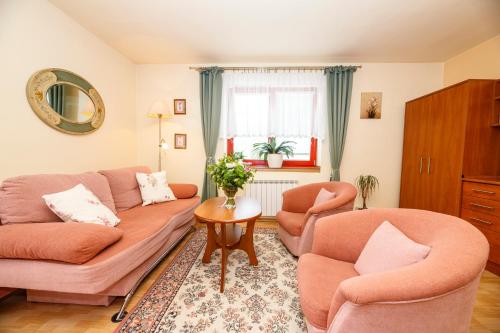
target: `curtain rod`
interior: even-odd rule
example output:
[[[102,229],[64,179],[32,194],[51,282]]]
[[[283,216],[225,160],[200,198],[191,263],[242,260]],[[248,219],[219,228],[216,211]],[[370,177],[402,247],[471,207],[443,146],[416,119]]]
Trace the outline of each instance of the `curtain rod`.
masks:
[[[280,66],[270,67],[265,66],[261,67],[220,67],[227,71],[260,71],[258,70],[265,71],[290,71],[294,70],[301,71],[311,71],[320,70],[322,71],[327,68],[332,66]],[[202,71],[211,68],[206,66],[202,67],[194,67],[190,66],[189,69],[198,71]],[[363,67],[360,65],[353,66],[357,68],[361,68]]]

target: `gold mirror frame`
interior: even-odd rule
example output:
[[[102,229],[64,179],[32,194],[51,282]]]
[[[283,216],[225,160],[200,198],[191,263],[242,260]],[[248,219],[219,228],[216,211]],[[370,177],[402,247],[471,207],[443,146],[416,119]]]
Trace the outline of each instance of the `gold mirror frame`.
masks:
[[[105,108],[101,97],[97,91],[88,81],[76,74],[63,69],[53,68],[49,68],[37,72],[32,75],[27,83],[26,92],[28,101],[33,111],[44,123],[57,130],[69,134],[80,135],[92,133],[100,127],[104,121],[105,113]],[[85,122],[74,122],[70,121],[59,114],[50,106],[46,97],[48,89],[57,84],[67,84],[78,87],[88,96],[93,103],[95,110],[91,118]]]

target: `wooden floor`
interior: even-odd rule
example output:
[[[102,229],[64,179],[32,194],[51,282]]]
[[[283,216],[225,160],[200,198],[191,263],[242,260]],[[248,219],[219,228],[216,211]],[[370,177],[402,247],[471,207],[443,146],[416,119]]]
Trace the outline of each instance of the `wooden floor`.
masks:
[[[84,332],[88,333],[97,332],[112,332],[118,325],[110,321],[111,315],[118,311],[123,298],[118,298],[110,307],[31,303],[26,302],[25,295],[20,292],[0,301],[0,333],[19,332],[49,332],[53,333]],[[486,271],[482,277],[470,329],[474,333],[500,333],[500,277]],[[187,236],[172,252],[150,275],[143,283],[133,298],[129,310],[139,300],[180,250],[191,236]],[[275,226],[274,222],[265,221],[256,223],[259,226]]]

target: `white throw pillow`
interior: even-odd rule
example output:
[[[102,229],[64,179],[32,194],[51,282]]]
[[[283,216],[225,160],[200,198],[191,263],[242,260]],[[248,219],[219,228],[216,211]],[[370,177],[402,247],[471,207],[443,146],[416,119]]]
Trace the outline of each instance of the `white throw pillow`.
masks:
[[[321,189],[318,194],[313,205],[314,206],[330,200],[335,198],[336,196],[336,192],[331,192],[325,189],[326,188],[321,188]]]
[[[66,191],[44,195],[42,197],[50,209],[65,222],[74,222],[99,224],[112,227],[117,225],[120,221],[120,220],[109,208],[102,204],[100,200],[89,190],[83,184],[78,184],[78,185]]]
[[[143,202],[142,206],[169,201],[177,200],[172,190],[168,185],[165,171],[161,171],[154,173],[149,174],[141,173],[136,173],[136,177],[138,182]]]

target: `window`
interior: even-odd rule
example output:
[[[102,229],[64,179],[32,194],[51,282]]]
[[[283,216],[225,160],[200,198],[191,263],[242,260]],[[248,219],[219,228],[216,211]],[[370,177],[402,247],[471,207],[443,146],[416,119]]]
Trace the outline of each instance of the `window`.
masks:
[[[317,154],[317,139],[315,138],[306,139],[302,138],[289,138],[277,137],[278,144],[284,140],[296,141],[294,155],[289,158],[285,156],[284,157],[283,167],[311,167],[316,166]],[[253,165],[266,165],[265,161],[260,159],[253,151],[253,144],[259,142],[265,142],[269,140],[269,138],[263,137],[236,137],[227,139],[227,153],[232,153],[236,151],[243,152],[245,158],[245,162],[251,163]]]
[[[278,143],[287,140],[296,142],[294,156],[284,159],[284,166],[308,167],[316,166],[317,148],[318,144],[317,139],[322,133],[322,128],[326,122],[322,121],[323,111],[323,88],[324,76],[320,73],[224,73],[223,80],[223,112],[222,127],[223,137],[227,139],[227,153],[242,151],[248,162],[254,165],[266,165],[265,161],[259,159],[253,151],[253,144],[259,142],[266,142],[272,137],[276,137]]]

